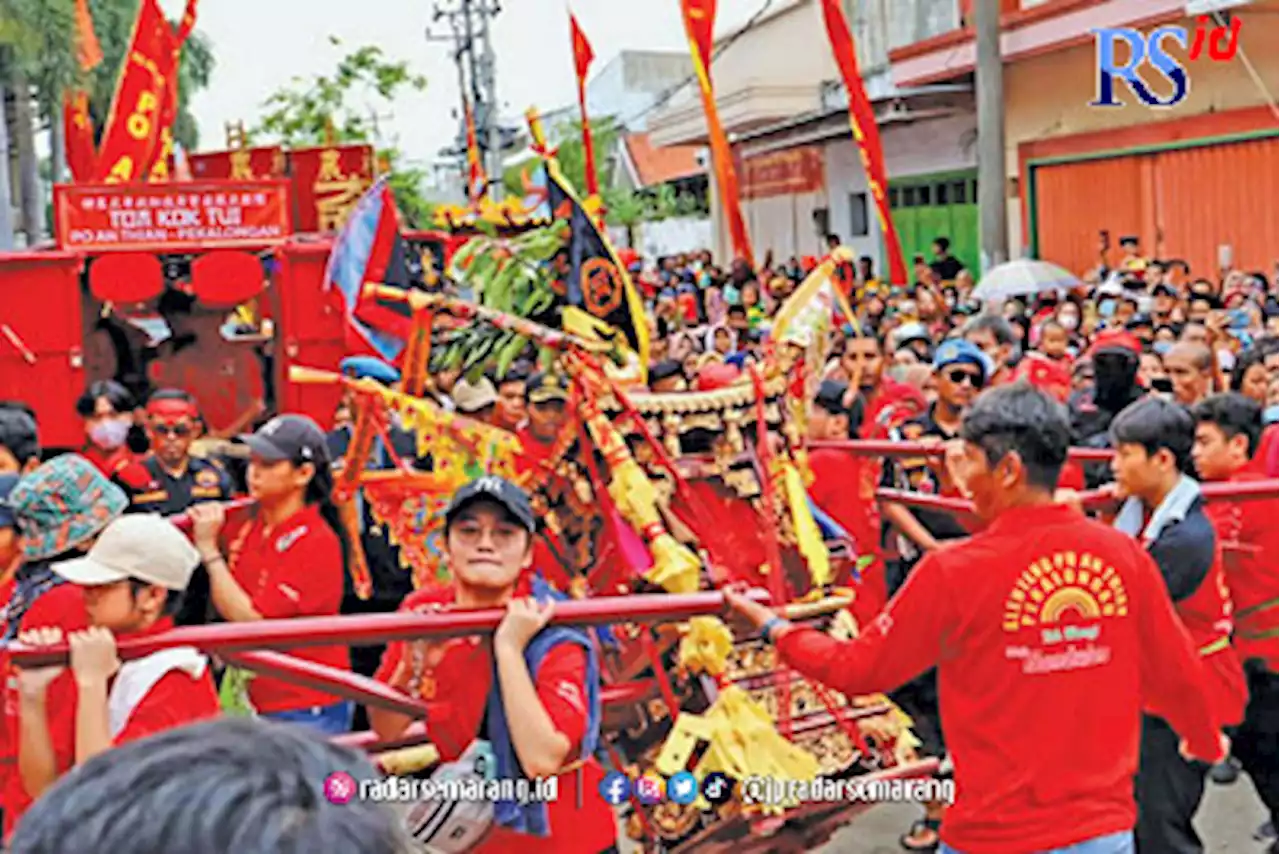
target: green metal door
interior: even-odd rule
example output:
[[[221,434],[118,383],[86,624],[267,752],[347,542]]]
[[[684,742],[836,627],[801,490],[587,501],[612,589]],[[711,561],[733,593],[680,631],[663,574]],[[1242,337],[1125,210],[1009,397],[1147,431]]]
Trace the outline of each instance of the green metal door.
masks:
[[[944,236],[949,238],[953,255],[972,271],[978,271],[980,247],[976,198],[976,171],[970,171],[891,179],[889,193],[893,220],[898,231],[904,258],[910,270],[914,255],[922,255],[928,263],[933,260],[931,244],[937,237]]]

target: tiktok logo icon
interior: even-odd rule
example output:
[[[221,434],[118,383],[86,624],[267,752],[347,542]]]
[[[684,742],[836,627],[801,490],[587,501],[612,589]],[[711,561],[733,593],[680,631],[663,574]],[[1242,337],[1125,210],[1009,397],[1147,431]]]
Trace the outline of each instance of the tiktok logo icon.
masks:
[[[704,778],[702,788],[703,797],[712,805],[720,805],[726,803],[732,798],[734,791],[734,782],[732,778],[721,772],[712,772]]]

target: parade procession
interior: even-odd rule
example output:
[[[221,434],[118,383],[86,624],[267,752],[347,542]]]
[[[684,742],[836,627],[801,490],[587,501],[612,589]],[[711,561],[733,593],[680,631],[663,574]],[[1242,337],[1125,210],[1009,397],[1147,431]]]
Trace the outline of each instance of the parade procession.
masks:
[[[357,10],[336,0],[0,0],[0,807],[3,851],[15,854],[701,854],[884,854],[1168,854],[1276,852],[1280,643],[1280,50],[1277,0],[510,0],[380,0]]]

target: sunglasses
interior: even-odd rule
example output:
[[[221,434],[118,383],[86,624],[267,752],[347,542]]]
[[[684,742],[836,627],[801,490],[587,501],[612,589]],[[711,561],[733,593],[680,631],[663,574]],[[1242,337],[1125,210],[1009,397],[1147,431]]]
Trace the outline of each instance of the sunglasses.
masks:
[[[984,386],[984,382],[980,375],[962,369],[956,368],[947,372],[946,375],[949,381],[957,385],[967,383],[975,389],[980,389]]]
[[[192,435],[193,430],[190,425],[182,424],[153,424],[152,429],[156,434],[164,436],[171,436],[179,438],[185,438]]]

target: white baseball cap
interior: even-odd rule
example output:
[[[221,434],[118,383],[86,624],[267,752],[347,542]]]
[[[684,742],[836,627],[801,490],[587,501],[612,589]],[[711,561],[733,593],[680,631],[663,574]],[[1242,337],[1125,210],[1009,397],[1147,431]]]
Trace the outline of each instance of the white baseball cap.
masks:
[[[157,514],[124,515],[105,527],[95,543],[84,557],[54,564],[52,570],[72,583],[85,586],[105,585],[132,578],[176,591],[185,590],[200,559],[198,551],[177,528]]]

